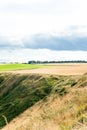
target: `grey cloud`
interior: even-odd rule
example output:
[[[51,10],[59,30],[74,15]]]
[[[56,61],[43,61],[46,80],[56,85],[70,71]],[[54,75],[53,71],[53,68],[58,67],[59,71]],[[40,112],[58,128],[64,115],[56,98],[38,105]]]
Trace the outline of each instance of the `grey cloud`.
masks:
[[[72,51],[77,50],[82,50],[87,51],[87,37],[80,37],[76,36],[78,37],[66,36],[53,36],[35,35],[34,38],[33,36],[31,41],[30,41],[27,39],[26,38],[23,42],[25,48],[37,49],[39,48],[43,49],[44,48],[52,50],[74,50]]]
[[[1,38],[0,36],[0,49],[6,48],[10,46],[10,43],[8,42],[9,41],[4,38]]]
[[[11,42],[7,39],[3,40],[5,39],[0,38],[0,49],[11,49],[9,50],[16,49],[44,49],[57,50],[55,51],[60,50],[70,50],[74,51],[78,50],[77,51],[81,50],[83,51],[87,51],[87,37],[83,36],[85,37],[77,36],[54,36],[50,35],[38,34],[39,35],[35,35],[31,37],[31,40],[29,36],[29,39],[27,38],[21,40],[21,42],[17,43],[15,42],[17,41],[13,41]]]
[[[8,39],[4,37],[0,37],[0,49],[9,49],[7,50],[11,49],[10,50],[18,48],[22,48],[23,46],[23,45],[19,43],[19,44],[15,42],[17,41],[13,42],[12,42]]]

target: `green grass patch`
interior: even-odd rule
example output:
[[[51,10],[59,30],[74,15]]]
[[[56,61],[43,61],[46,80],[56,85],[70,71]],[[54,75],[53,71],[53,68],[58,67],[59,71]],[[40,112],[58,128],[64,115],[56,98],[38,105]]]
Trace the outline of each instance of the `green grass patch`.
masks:
[[[31,69],[43,68],[47,66],[35,64],[2,64],[4,65],[0,65],[0,71],[5,71],[18,70]]]

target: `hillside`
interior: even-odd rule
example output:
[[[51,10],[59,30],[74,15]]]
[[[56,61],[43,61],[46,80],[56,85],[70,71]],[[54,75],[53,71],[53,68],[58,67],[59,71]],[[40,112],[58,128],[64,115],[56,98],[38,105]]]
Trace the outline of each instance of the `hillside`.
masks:
[[[81,76],[63,76],[51,75],[23,74],[19,74],[4,73],[0,74],[0,128],[1,128],[7,124],[8,125],[1,130],[86,130],[87,128],[87,78],[87,74],[85,74]]]

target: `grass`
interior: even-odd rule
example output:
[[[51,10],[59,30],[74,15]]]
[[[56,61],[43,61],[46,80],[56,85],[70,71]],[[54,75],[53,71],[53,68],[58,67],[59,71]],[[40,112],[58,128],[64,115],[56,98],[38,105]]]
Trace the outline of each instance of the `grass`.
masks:
[[[58,130],[59,130],[58,127],[60,127],[60,130],[74,130],[74,128],[78,127],[78,124],[85,125],[87,125],[87,91],[86,86],[85,84],[81,86],[81,84],[87,80],[87,75],[79,76],[68,76],[40,75],[30,74],[26,75],[14,74],[6,74],[2,73],[1,75],[0,73],[0,128],[1,128],[27,109],[33,109],[27,113],[29,121],[26,125],[27,128],[23,128],[23,130],[29,129],[31,130],[35,130],[39,129],[44,130],[46,126],[47,127],[53,126],[55,128],[48,128],[51,130],[56,130],[56,126]],[[21,123],[21,127],[17,129],[21,130],[22,125]],[[23,119],[27,119],[27,116],[26,118]],[[36,123],[35,124],[35,125],[32,124]],[[39,126],[36,125],[39,124]]]
[[[51,83],[49,82],[43,77],[36,75],[24,75],[26,76],[20,75],[8,75],[10,74],[4,75],[4,79],[2,81],[3,74],[1,74],[0,93],[0,127],[1,127],[6,124],[5,123],[4,118],[1,116],[3,115],[7,118],[8,122],[12,120],[13,118],[21,113],[29,107],[30,107],[40,100],[41,100],[47,96],[48,95],[49,95],[52,89]]]
[[[30,69],[42,68],[46,66],[43,65],[39,65],[35,64],[36,65],[32,64],[33,65],[29,64],[2,64],[4,65],[0,65],[0,71],[6,71],[17,70]]]

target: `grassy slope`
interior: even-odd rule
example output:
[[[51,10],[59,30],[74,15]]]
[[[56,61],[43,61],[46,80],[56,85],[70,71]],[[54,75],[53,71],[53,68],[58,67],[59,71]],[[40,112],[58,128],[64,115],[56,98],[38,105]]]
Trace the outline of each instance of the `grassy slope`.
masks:
[[[46,76],[36,75],[17,75],[1,74],[0,77],[0,127],[1,127],[6,124],[4,117],[3,119],[3,114],[7,119],[9,123],[13,118],[17,116],[25,110],[32,107],[32,111],[29,110],[25,119],[29,118],[28,119],[27,124],[23,126],[23,120],[22,123],[18,129],[19,130],[26,130],[28,128],[30,127],[30,130],[35,130],[39,129],[44,130],[44,126],[48,127],[48,125],[51,126],[51,124],[56,125],[51,129],[55,130],[59,128],[62,130],[71,130],[71,128],[78,127],[79,124],[84,125],[82,124],[87,125],[87,88],[86,90],[87,82],[87,75],[84,75],[80,77],[78,76],[50,76],[44,75]],[[35,123],[35,128],[32,123],[32,122]],[[37,113],[35,110],[37,110],[38,109]],[[28,114],[31,113],[30,116]],[[35,114],[36,112],[36,116],[34,116]],[[25,127],[26,125],[26,129],[25,129]],[[39,121],[39,126],[38,124]]]

